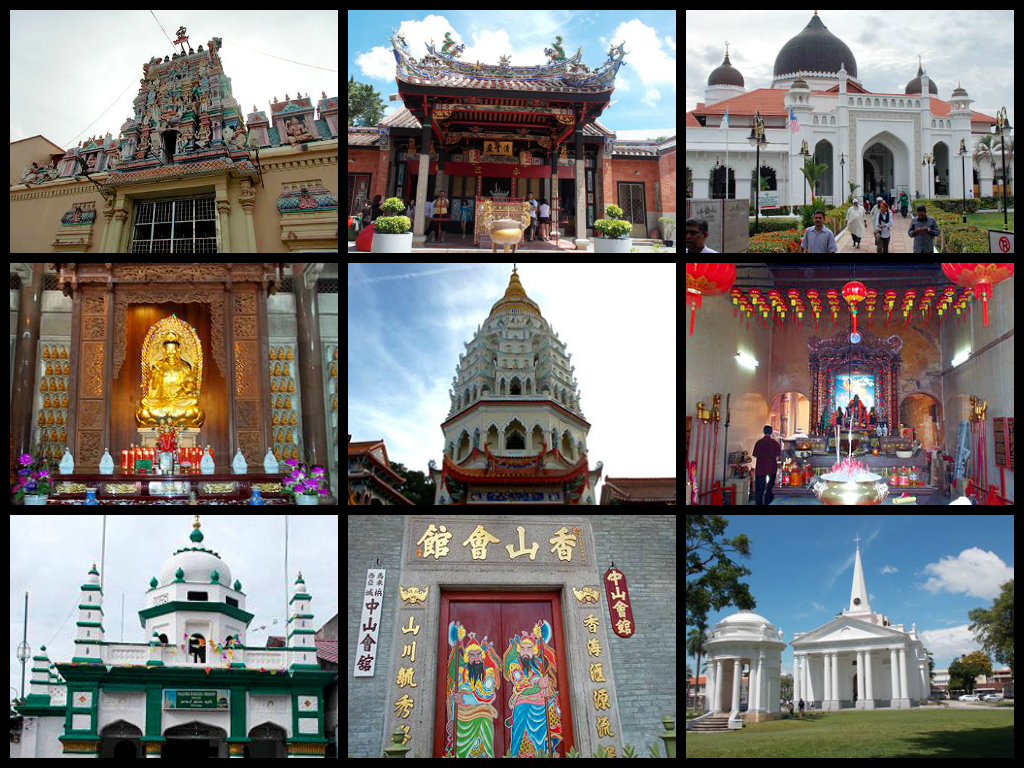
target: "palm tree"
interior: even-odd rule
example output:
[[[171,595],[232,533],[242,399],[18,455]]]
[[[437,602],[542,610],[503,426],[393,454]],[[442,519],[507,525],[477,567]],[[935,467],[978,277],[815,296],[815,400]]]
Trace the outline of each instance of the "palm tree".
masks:
[[[696,664],[697,674],[694,676],[687,674],[687,686],[689,695],[690,680],[692,676],[696,681],[697,689],[694,695],[694,702],[699,692],[699,679],[701,667],[701,660],[705,653],[704,644],[706,640],[705,633],[707,629],[706,623],[705,623],[691,629],[687,632],[686,647],[687,656],[696,657]],[[707,687],[704,694],[707,695]]]
[[[812,160],[808,159],[800,170],[805,177],[812,191],[812,206],[816,198],[815,192],[817,183],[831,168],[826,164],[815,164]]]

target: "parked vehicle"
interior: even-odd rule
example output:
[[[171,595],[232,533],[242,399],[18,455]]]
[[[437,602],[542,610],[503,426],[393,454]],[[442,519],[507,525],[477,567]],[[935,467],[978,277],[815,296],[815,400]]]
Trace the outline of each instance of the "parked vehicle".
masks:
[[[959,701],[964,702],[979,702],[980,700],[979,696],[975,695],[963,695],[959,697]]]

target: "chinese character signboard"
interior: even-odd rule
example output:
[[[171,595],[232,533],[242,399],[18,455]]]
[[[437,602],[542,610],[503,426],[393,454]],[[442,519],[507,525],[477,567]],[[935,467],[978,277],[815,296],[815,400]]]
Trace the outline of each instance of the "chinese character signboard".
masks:
[[[603,579],[609,608],[612,628],[616,635],[623,638],[631,637],[635,631],[635,624],[625,576],[621,571],[613,567],[606,572]]]
[[[361,618],[356,651],[354,655],[356,659],[353,677],[370,677],[374,676],[380,618],[382,611],[385,577],[385,569],[368,569],[364,592]]]

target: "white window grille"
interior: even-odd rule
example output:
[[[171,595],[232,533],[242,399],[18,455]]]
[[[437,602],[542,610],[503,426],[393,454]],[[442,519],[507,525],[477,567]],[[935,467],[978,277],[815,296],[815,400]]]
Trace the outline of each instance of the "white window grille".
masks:
[[[212,196],[136,201],[132,241],[128,251],[134,253],[218,253],[218,243],[215,200]]]

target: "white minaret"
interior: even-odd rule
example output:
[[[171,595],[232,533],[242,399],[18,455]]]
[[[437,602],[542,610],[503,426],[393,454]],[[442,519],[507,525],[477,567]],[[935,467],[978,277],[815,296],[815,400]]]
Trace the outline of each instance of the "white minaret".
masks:
[[[313,626],[314,616],[311,611],[310,602],[312,598],[300,571],[293,587],[292,597],[290,602],[291,614],[288,620],[288,628],[287,645],[289,649],[298,649],[290,654],[289,669],[319,669],[314,638],[316,631]]]
[[[75,643],[74,663],[87,663],[98,664],[102,663],[102,652],[104,644],[104,637],[102,600],[103,598],[99,572],[93,563],[86,583],[81,586],[79,605],[79,615],[77,623],[77,637]]]
[[[50,693],[51,663],[45,645],[40,647],[38,655],[33,656],[32,663],[29,694],[26,699],[26,704],[49,706],[50,702]]]
[[[852,614],[871,613],[867,588],[866,585],[859,544],[860,539],[859,534],[856,540],[857,546],[856,553],[850,603],[848,613]]]

